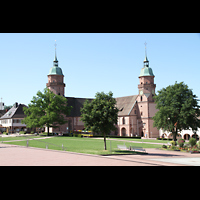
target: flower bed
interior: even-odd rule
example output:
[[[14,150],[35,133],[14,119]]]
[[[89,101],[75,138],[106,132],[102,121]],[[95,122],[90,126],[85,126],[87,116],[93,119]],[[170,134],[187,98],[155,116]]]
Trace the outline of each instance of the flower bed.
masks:
[[[184,145],[183,147],[171,145],[167,146],[168,145],[163,145],[161,149],[175,151],[187,152],[192,153],[200,153],[200,147],[196,145],[195,145],[192,147],[187,144],[188,145]]]

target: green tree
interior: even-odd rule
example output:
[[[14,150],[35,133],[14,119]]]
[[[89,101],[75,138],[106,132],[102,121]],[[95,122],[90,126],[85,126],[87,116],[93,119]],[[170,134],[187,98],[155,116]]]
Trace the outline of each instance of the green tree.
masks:
[[[106,151],[106,135],[110,133],[110,131],[115,130],[116,130],[115,124],[117,124],[118,118],[118,109],[116,106],[116,101],[113,97],[113,93],[109,91],[108,95],[103,92],[99,93],[98,91],[95,96],[95,99],[90,102],[87,99],[84,103],[84,105],[81,111],[81,121],[83,121],[85,126],[86,130],[90,130],[93,132],[100,132],[104,134],[104,148]]]
[[[185,129],[187,129],[191,128],[195,134],[200,124],[200,119],[199,121],[200,112],[200,107],[198,104],[197,96],[193,94],[192,90],[188,88],[188,86],[182,82],[180,83],[175,82],[175,84],[162,89],[158,91],[158,95],[154,97],[156,105],[156,108],[160,110],[157,112],[153,118],[154,122],[154,127],[161,128],[165,131],[173,132],[172,133],[174,142],[175,140],[176,142],[176,137],[178,133]]]
[[[10,105],[6,106],[5,104],[4,109],[5,111],[7,109],[8,110],[12,108],[13,106],[14,105]]]
[[[26,116],[22,121],[22,123],[26,124],[28,128],[38,127],[42,127],[46,126],[48,131],[48,137],[49,135],[49,128],[51,127],[55,128],[60,127],[58,126],[64,124],[68,121],[66,119],[65,121],[65,116],[70,114],[71,109],[72,108],[67,106],[67,100],[65,97],[58,95],[54,94],[53,92],[46,88],[45,88],[43,93],[40,91],[37,92],[37,96],[34,96],[29,105],[28,103],[28,108],[24,107],[24,112]]]

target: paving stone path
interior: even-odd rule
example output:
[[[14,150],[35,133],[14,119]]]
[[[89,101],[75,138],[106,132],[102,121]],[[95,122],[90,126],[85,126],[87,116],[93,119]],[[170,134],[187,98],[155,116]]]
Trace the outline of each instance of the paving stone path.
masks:
[[[115,155],[107,156],[93,155],[77,153],[62,151],[51,150],[29,147],[29,148],[21,146],[0,143],[0,165],[3,166],[173,166],[196,165],[200,165],[200,155],[180,152],[166,151],[155,149],[145,149],[149,153],[146,155]]]

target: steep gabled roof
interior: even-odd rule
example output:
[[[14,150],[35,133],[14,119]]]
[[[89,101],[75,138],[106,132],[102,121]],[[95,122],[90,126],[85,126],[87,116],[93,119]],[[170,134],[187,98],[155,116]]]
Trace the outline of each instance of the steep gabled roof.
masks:
[[[4,119],[17,118],[23,118],[27,116],[24,114],[23,107],[27,107],[27,106],[23,104],[19,104],[16,108],[15,104],[8,112],[6,112],[0,119]]]
[[[132,110],[134,105],[136,101],[136,99],[138,95],[131,95],[133,96],[129,96],[123,97],[115,98],[117,102],[117,108],[121,111],[117,114],[120,115],[129,115],[131,111]]]
[[[6,112],[6,110],[0,110],[0,117],[4,115]]]
[[[136,99],[138,95],[132,95],[134,96],[130,96],[115,98],[117,102],[117,108],[120,110],[122,110],[117,114],[122,115],[129,115],[135,104],[136,100]],[[67,117],[80,117],[81,115],[80,108],[82,108],[85,101],[87,99],[91,102],[94,99],[83,98],[66,97],[68,101],[68,106],[72,106],[73,107],[69,116]]]
[[[86,100],[87,99],[91,102],[93,99],[85,98],[78,98],[70,97],[66,97],[67,99],[68,106],[72,106],[73,107],[69,116],[68,114],[68,117],[80,117],[81,115],[80,108],[83,108],[83,104]]]

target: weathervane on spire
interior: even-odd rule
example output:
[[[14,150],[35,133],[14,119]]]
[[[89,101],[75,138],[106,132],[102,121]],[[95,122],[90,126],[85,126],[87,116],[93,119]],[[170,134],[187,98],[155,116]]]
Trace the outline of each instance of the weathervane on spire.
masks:
[[[148,67],[149,64],[147,63],[149,62],[147,58],[146,46],[147,44],[145,39],[145,44],[144,42],[145,48],[145,58],[144,62],[146,67]]]
[[[146,44],[147,46],[146,39],[144,44],[145,46],[145,57],[147,57],[146,48]]]
[[[56,48],[57,44],[56,43],[56,39],[55,41],[55,45],[54,43],[55,49],[55,58],[54,62],[58,63],[56,52]],[[57,63],[56,65],[58,65]]]
[[[146,39],[144,44],[145,46],[145,50],[146,48],[146,44],[147,46]]]
[[[56,49],[57,44],[56,43],[56,39],[55,42],[55,46],[54,44],[55,48]]]

